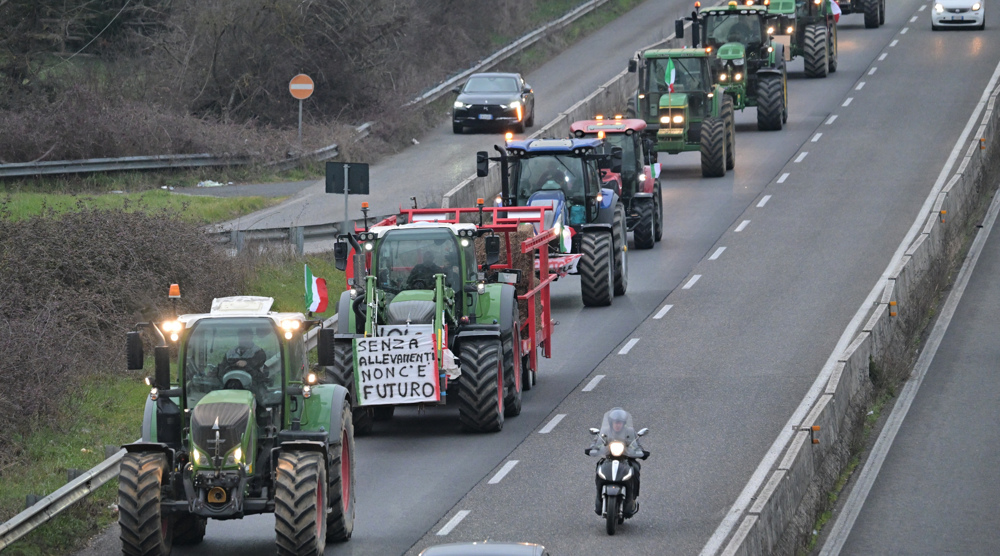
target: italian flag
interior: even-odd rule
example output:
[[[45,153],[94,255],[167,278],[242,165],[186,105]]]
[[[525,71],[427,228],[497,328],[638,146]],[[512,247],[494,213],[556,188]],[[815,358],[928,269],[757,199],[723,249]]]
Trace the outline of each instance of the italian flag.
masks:
[[[667,66],[666,66],[664,78],[665,82],[668,86],[668,92],[671,93],[675,92],[674,85],[676,77],[676,73],[674,64],[672,58],[668,58]]]
[[[308,266],[309,265],[305,265],[305,304],[309,312],[321,313],[326,311],[328,303],[328,296],[326,283],[325,279],[314,276]]]

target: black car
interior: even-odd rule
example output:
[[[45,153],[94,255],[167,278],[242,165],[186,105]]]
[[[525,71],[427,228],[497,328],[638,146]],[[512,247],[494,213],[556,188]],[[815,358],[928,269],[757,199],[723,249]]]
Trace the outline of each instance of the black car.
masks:
[[[534,126],[535,103],[533,90],[518,73],[478,73],[471,76],[464,86],[452,89],[458,96],[454,104],[453,115],[453,131],[457,134],[462,132],[465,127],[485,126],[494,127],[510,127],[517,133],[523,133],[525,128]]]

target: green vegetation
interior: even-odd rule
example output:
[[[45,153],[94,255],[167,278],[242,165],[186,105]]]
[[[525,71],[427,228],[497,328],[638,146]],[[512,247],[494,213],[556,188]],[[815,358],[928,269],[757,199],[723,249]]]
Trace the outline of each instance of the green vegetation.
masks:
[[[303,259],[297,258],[278,264],[267,264],[262,266],[255,275],[254,282],[248,294],[269,296],[275,299],[272,311],[305,312],[304,299],[304,264],[308,264],[313,275],[325,279],[327,284],[329,299],[327,311],[314,314],[325,319],[336,313],[338,299],[345,286],[344,273],[337,271],[331,254],[308,256]]]

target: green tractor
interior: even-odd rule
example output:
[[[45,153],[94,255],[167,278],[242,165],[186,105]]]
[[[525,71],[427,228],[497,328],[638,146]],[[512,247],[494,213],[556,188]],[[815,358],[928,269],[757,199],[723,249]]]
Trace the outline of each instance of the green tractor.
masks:
[[[352,535],[354,520],[354,444],[351,408],[346,388],[318,383],[316,374],[309,372],[303,335],[307,328],[320,323],[297,313],[270,312],[272,297],[243,296],[214,299],[210,313],[182,315],[159,324],[141,323],[127,335],[127,368],[140,371],[145,364],[141,330],[150,331],[157,340],[153,354],[155,373],[145,408],[141,441],[126,446],[119,473],[119,520],[123,556],[169,555],[174,544],[194,544],[204,540],[207,518],[221,520],[238,519],[251,514],[274,513],[278,555],[322,554],[327,541],[347,541]],[[179,298],[179,291],[171,286],[171,298]],[[171,385],[171,366],[178,380]]]
[[[785,61],[801,56],[804,60],[804,71],[807,78],[823,78],[836,71],[838,61],[837,28],[831,0],[771,0],[768,6],[768,14],[772,17],[769,29],[774,41],[785,45]]]
[[[872,29],[877,28],[885,23],[885,0],[845,0],[837,2],[842,14],[862,13],[864,17],[864,22],[865,28]]]
[[[702,172],[704,177],[722,177],[735,166],[735,133],[733,100],[713,77],[711,53],[705,49],[651,49],[637,53],[629,62],[628,70],[638,74],[637,89],[634,97],[628,101],[627,116],[643,119],[647,126],[643,133],[652,139],[655,151],[673,154],[689,151],[700,151]]]
[[[735,109],[742,110],[748,106],[757,107],[758,130],[780,130],[787,119],[787,76],[784,45],[772,39],[773,26],[765,6],[740,6],[734,1],[725,6],[702,8],[687,19],[694,22],[695,28],[692,33],[693,48],[702,46],[714,54],[713,73],[732,101]],[[677,38],[684,38],[684,19],[678,19],[675,24]],[[700,36],[704,37],[703,45],[697,44]]]

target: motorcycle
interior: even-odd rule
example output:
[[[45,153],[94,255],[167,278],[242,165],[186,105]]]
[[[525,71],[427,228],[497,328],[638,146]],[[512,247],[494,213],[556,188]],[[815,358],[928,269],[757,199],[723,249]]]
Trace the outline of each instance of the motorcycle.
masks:
[[[646,460],[651,453],[639,444],[638,439],[648,433],[648,428],[643,428],[636,432],[632,425],[632,417],[628,412],[620,408],[615,408],[605,413],[600,429],[590,427],[589,432],[595,436],[592,446],[585,449],[585,455],[601,457],[596,466],[596,480],[597,494],[595,502],[595,513],[605,518],[607,535],[615,535],[617,525],[632,517],[638,512],[639,478],[641,465],[638,460]]]

